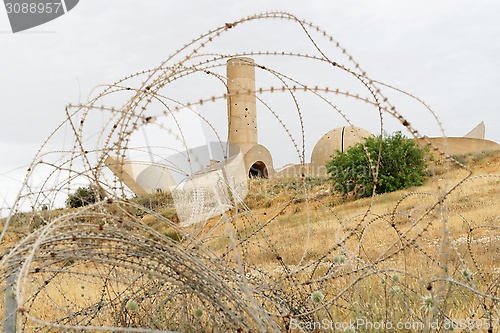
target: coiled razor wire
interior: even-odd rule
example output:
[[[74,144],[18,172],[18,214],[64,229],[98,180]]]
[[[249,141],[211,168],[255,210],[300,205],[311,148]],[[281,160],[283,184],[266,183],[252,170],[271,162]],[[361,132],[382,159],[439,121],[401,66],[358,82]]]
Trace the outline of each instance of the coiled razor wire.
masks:
[[[475,175],[473,170],[446,154],[424,137],[445,170],[442,183],[422,191],[407,192],[394,206],[384,211],[377,210],[375,194],[353,216],[344,216],[326,195],[314,193],[307,177],[299,177],[293,188],[276,189],[290,192],[289,199],[265,210],[252,208],[244,198],[249,195],[266,197],[272,190],[255,180],[247,189],[247,175],[219,173],[210,192],[194,187],[193,194],[175,199],[191,209],[185,213],[187,223],[180,223],[170,212],[177,207],[165,194],[136,199],[119,178],[110,173],[104,163],[107,157],[125,158],[134,153],[151,156],[150,164],[165,164],[186,179],[197,174],[163,158],[167,152],[178,151],[192,163],[202,159],[184,143],[190,131],[178,118],[180,110],[189,110],[210,132],[225,152],[224,135],[207,115],[205,108],[224,108],[227,99],[225,65],[228,58],[254,57],[256,70],[270,78],[255,93],[260,108],[275,120],[300,164],[306,164],[308,101],[312,99],[353,126],[346,111],[335,103],[339,97],[370,107],[383,132],[386,119],[395,120],[416,139],[423,136],[386,97],[386,93],[398,93],[419,102],[422,112],[430,115],[445,136],[435,111],[417,97],[370,78],[348,52],[328,32],[287,12],[266,12],[223,24],[186,44],[157,67],[132,74],[114,83],[96,87],[84,105],[68,105],[65,120],[44,142],[30,166],[15,205],[2,227],[2,283],[15,277],[5,296],[16,300],[17,331],[38,332],[67,331],[182,332],[289,332],[338,331],[340,323],[345,331],[372,331],[373,324],[415,323],[424,331],[443,330],[457,324],[453,318],[481,321],[492,331],[498,317],[498,211],[473,218],[465,214],[461,208],[498,207],[498,199],[487,202],[468,200],[482,190],[492,192],[499,175]],[[298,28],[283,40],[304,37],[310,49],[306,52],[290,50],[251,50],[217,53],[217,41],[227,38],[238,45],[239,30],[248,25],[254,29],[269,21]],[[81,208],[58,208],[76,188],[90,183],[99,201]],[[153,125],[182,145],[135,145],[134,137]],[[278,64],[289,58],[302,66],[321,66],[323,76],[299,78]],[[328,72],[357,82],[357,90],[348,90],[328,85]],[[304,212],[306,228],[300,230],[280,217],[291,209]],[[294,107],[284,111],[272,99],[279,93]],[[462,170],[461,182],[449,183],[445,178],[452,170]],[[221,94],[207,95],[206,89],[191,83],[201,80]],[[317,234],[316,223],[328,223],[330,234]],[[464,202],[464,207],[449,207],[451,198]],[[312,219],[312,212],[325,214],[323,222]],[[450,219],[462,221],[459,228],[449,223]],[[370,160],[376,170],[379,160]],[[484,256],[490,256],[485,267]]]

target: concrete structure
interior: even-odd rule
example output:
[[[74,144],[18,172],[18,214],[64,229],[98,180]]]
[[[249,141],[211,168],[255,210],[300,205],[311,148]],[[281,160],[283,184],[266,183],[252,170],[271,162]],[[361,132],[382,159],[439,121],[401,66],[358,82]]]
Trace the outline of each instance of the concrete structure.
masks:
[[[324,167],[331,157],[337,150],[343,152],[354,145],[363,141],[365,137],[373,136],[370,132],[361,128],[353,126],[345,126],[330,130],[320,138],[313,149],[311,156],[311,165],[313,168]]]
[[[237,202],[244,199],[248,193],[248,177],[242,154],[238,152],[238,147],[232,147],[234,155],[220,162],[214,163],[192,175],[182,184],[182,188],[172,190],[176,212],[180,223],[185,226],[205,221],[211,217],[218,215],[233,207],[234,203],[233,200]]]
[[[464,138],[485,139],[485,126],[484,122],[482,122],[477,125],[477,126],[464,136]]]
[[[266,178],[271,177],[275,174],[271,153],[263,146],[258,143],[257,117],[255,87],[255,64],[253,58],[231,58],[227,62],[227,102],[228,130],[227,161],[221,155],[216,159],[207,160],[205,165],[195,162],[196,159],[184,158],[188,156],[196,156],[198,160],[208,156],[209,151],[214,152],[214,148],[197,147],[176,155],[167,158],[176,168],[176,172],[183,171],[184,178],[176,180],[167,166],[147,162],[129,161],[108,156],[105,161],[106,166],[133,192],[137,195],[144,195],[160,191],[171,192],[178,187],[179,182],[186,184],[192,183],[195,178],[198,185],[204,183],[203,176],[207,181],[207,185],[213,177],[210,173],[218,173],[222,170],[240,170],[234,166],[237,155],[241,155],[244,165],[244,171],[247,177],[259,177]]]
[[[137,195],[142,195],[151,194],[157,192],[171,192],[173,188],[175,188],[177,184],[167,167],[150,163],[125,161],[124,159],[120,161],[115,158],[108,155],[104,163],[129,189]]]
[[[441,151],[449,155],[457,155],[483,151],[500,150],[500,145],[495,142],[485,139],[485,125],[483,121],[463,137],[446,137],[448,138],[438,137],[432,138],[426,137],[415,140],[421,147],[425,147],[428,141]]]
[[[275,177],[278,178],[287,178],[300,176],[304,175],[305,176],[311,176],[326,175],[326,166],[321,166],[313,167],[309,162],[304,164],[288,164],[276,170]]]
[[[257,113],[256,109],[255,82],[255,64],[253,59],[241,57],[227,60],[227,100],[228,122],[228,142],[237,146],[243,155],[246,169],[249,177],[260,177],[267,178],[274,175],[274,171],[272,157],[269,151],[263,146],[258,143]],[[235,153],[230,150],[228,155],[231,156]]]
[[[257,105],[255,75],[255,62],[252,58],[240,57],[227,60],[227,95],[228,141],[225,152],[221,151],[214,155],[216,147],[200,146],[167,158],[168,162],[175,166],[175,170],[159,164],[119,160],[109,156],[104,162],[116,176],[131,190],[138,196],[159,191],[171,192],[178,188],[179,183],[188,188],[193,188],[202,184],[207,187],[222,176],[225,180],[235,177],[231,182],[241,185],[247,178],[258,177],[266,178],[275,177],[289,177],[305,175],[326,175],[326,164],[337,150],[343,152],[373,134],[365,130],[351,125],[332,129],[321,137],[312,150],[310,163],[298,165],[290,164],[283,167],[277,172],[274,170],[271,152],[258,142]],[[482,122],[462,138],[428,138],[415,140],[419,145],[424,146],[427,140],[443,151],[451,155],[487,150],[499,150],[500,145],[484,139],[486,126]],[[195,156],[199,160],[197,164],[185,156]],[[239,170],[235,175],[229,174],[232,170]],[[186,206],[189,212],[190,202]],[[239,196],[246,192],[241,190]]]
[[[477,152],[495,150],[500,150],[500,145],[492,141],[483,139],[460,137],[452,137],[444,138],[440,137],[434,138],[430,138],[426,137],[426,139],[439,149],[439,150],[448,154],[449,155],[454,155],[465,154],[473,152]],[[416,140],[420,147],[424,147],[427,145],[426,141],[422,138]]]
[[[321,170],[325,170],[326,163],[331,159],[331,155],[338,150],[342,152],[359,142],[362,142],[364,138],[372,135],[371,133],[361,128],[350,126],[333,129],[325,134],[317,143],[314,148],[311,157],[311,164],[301,168],[297,169],[297,165],[280,171],[279,175],[293,174],[293,170],[307,171],[313,174],[322,174]],[[463,137],[451,137],[445,138],[441,137],[431,138],[428,137],[416,139],[415,140],[419,146],[424,147],[427,145],[426,139],[440,150],[450,155],[464,154],[474,152],[493,150],[500,150],[500,145],[492,141],[484,139],[485,135],[485,125],[482,121],[472,130]]]
[[[311,162],[304,164],[288,164],[276,171],[276,177],[290,177],[306,175],[318,176],[322,176],[326,175],[326,163],[330,160],[337,150],[343,152],[354,145],[363,141],[365,137],[373,136],[370,132],[361,128],[353,126],[345,126],[330,130],[320,138],[314,147],[311,156]]]
[[[234,58],[227,61],[227,100],[228,122],[228,142],[233,143],[239,146],[242,153],[248,150],[258,143],[258,136],[255,89],[255,65],[253,59],[249,58]],[[230,151],[229,156],[234,155]]]

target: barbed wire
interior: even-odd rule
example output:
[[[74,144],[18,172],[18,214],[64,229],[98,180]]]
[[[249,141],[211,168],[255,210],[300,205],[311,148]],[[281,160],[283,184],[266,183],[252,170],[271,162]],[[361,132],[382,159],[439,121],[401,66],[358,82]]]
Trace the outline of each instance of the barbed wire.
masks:
[[[416,96],[369,77],[349,53],[332,36],[315,25],[284,12],[266,12],[224,24],[187,43],[157,67],[131,74],[114,83],[96,86],[84,104],[66,106],[66,118],[42,144],[27,171],[21,190],[7,218],[3,219],[1,267],[3,283],[15,276],[10,296],[16,300],[18,332],[83,331],[164,332],[313,332],[319,328],[336,332],[335,323],[351,323],[342,329],[371,330],[352,323],[415,322],[427,325],[458,319],[498,321],[497,223],[500,215],[495,210],[480,212],[482,205],[467,196],[494,193],[500,178],[494,174],[481,175],[421,134],[389,99],[386,91],[396,92],[417,101],[444,134],[442,123],[431,107]],[[337,205],[339,198],[328,187],[328,180],[311,185],[314,179],[303,175],[291,180],[247,180],[247,176],[219,174],[210,193],[195,187],[188,193],[134,197],[121,178],[110,172],[104,163],[109,155],[119,160],[147,152],[152,161],[131,161],[170,168],[185,179],[195,179],[198,170],[191,166],[207,163],[186,142],[192,126],[184,127],[179,116],[185,110],[208,127],[228,162],[227,144],[210,111],[224,105],[228,98],[225,69],[227,59],[252,56],[258,73],[270,77],[255,90],[256,101],[278,125],[272,135],[281,132],[301,165],[307,164],[306,137],[315,132],[307,127],[312,101],[354,127],[348,111],[339,105],[339,98],[346,98],[355,110],[359,105],[369,106],[378,119],[380,134],[385,130],[386,118],[395,119],[405,131],[431,145],[443,181],[431,180],[425,188],[407,191],[385,203],[375,192],[377,172],[372,197]],[[304,37],[311,49],[306,52],[291,50],[252,50],[218,53],[209,47],[225,35],[238,42],[238,30],[250,22],[267,20],[292,22],[301,29],[288,38]],[[273,59],[293,59],[304,65],[322,65],[322,72],[307,78],[294,78],[294,71],[272,68]],[[77,188],[91,184],[98,201],[80,208],[61,208]],[[178,145],[136,143],[135,137],[153,126]],[[167,159],[165,151],[178,151],[190,163],[189,171]],[[347,89],[337,85],[338,80],[323,84],[331,73],[357,83]],[[449,204],[459,199],[477,208],[473,216]],[[188,206],[189,223],[179,223],[180,207]],[[194,76],[211,89],[196,89],[189,84]],[[272,99],[277,95],[293,109],[282,110]],[[60,149],[53,149],[67,133],[73,138]],[[377,170],[381,159],[369,160],[373,169]],[[493,197],[488,204],[492,208],[499,202]],[[331,327],[317,326],[329,322]],[[250,204],[252,197],[259,205]]]

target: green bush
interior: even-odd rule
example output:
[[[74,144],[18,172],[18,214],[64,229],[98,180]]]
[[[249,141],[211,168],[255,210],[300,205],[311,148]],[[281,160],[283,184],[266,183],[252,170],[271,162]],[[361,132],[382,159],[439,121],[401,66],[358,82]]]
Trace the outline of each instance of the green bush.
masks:
[[[104,198],[104,194],[98,189],[94,186],[89,185],[85,187],[81,187],[76,190],[74,194],[70,194],[66,201],[66,205],[71,208],[75,208],[82,207],[87,205],[92,204]]]
[[[159,192],[151,194],[143,195],[132,199],[132,201],[140,205],[153,210],[157,210],[159,208],[172,206],[174,203],[172,195],[170,193]]]
[[[345,152],[338,151],[326,165],[327,171],[335,189],[345,194],[352,193],[360,197],[366,197],[372,195],[375,184],[377,194],[395,191],[401,189],[422,185],[425,179],[427,169],[424,151],[418,147],[414,141],[407,138],[399,131],[391,135],[387,135],[383,138],[377,137],[368,137],[362,142],[350,148]],[[378,168],[378,178],[374,179],[380,150],[380,164]]]

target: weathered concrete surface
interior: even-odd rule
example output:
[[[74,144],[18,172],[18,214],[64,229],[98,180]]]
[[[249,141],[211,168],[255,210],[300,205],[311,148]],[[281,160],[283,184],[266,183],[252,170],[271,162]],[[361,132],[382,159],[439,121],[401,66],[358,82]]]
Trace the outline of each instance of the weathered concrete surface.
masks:
[[[282,168],[277,173],[274,169],[272,155],[266,148],[258,143],[257,114],[256,105],[255,64],[254,59],[243,57],[228,59],[227,64],[227,100],[229,157],[242,153],[245,175],[249,177],[288,177],[304,175],[326,175],[326,164],[337,150],[343,152],[373,134],[366,130],[352,126],[346,126],[333,129],[321,137],[314,147],[311,156],[311,163],[300,165],[288,165]],[[122,182],[138,195],[151,193],[157,190],[169,191],[177,184],[168,170],[153,164],[120,161],[108,156],[105,163]],[[439,149],[451,155],[490,150],[500,150],[500,144],[484,139],[485,131],[484,123],[482,122],[462,138],[425,138]],[[214,159],[207,168],[214,174],[225,166]],[[415,139],[420,146],[427,145],[424,139]],[[205,168],[201,173],[208,172]],[[206,182],[201,176],[200,181]]]
[[[437,138],[430,138],[426,137],[426,139],[434,145],[440,150],[450,155],[464,154],[473,152],[477,152],[493,150],[500,150],[500,145],[495,142],[489,140],[473,138],[448,137],[447,139],[441,137]],[[421,147],[425,147],[427,144],[425,140],[422,138],[420,139],[416,139],[416,141]]]
[[[167,193],[170,193],[171,189],[176,186],[176,182],[168,169],[161,165],[150,163],[133,162],[125,160],[118,160],[108,155],[104,163],[117,177],[122,182],[135,194],[139,196],[142,195],[151,194],[160,191]]]
[[[326,175],[326,166],[322,167],[316,167],[318,168],[313,167],[310,163],[303,164],[289,164],[282,167],[276,171],[275,178],[287,178],[300,176],[304,175],[305,176],[322,176]]]
[[[485,126],[484,122],[482,122],[477,125],[477,126],[464,136],[464,138],[469,138],[484,139],[485,137]]]
[[[115,174],[118,179],[122,182],[133,192],[138,196],[142,195],[146,195],[148,192],[137,184],[131,164],[122,160],[120,161],[110,156],[106,156],[105,165]]]
[[[256,108],[255,85],[255,73],[254,60],[250,58],[232,58],[227,61],[227,84],[228,96],[227,100],[228,120],[228,141],[239,146],[243,153],[258,143],[257,119]],[[228,152],[231,157],[232,152]]]
[[[249,176],[269,178],[274,175],[273,163],[271,154],[266,148],[258,143],[258,137],[255,86],[255,65],[254,60],[250,58],[241,57],[229,59],[227,63],[228,115],[228,142],[235,146],[238,146],[244,157],[245,168]],[[229,157],[234,155],[230,145]]]
[[[259,177],[270,178],[275,177],[275,171],[273,167],[273,163],[272,156],[268,149],[258,143],[244,153],[244,161],[246,170],[246,174],[249,175],[252,168],[256,173],[258,169],[263,174]]]
[[[338,150],[342,152],[358,143],[363,141],[363,139],[372,135],[370,132],[361,128],[353,126],[342,127],[336,128],[328,132],[319,139],[314,148],[311,155],[311,165],[314,167],[324,166],[330,160],[332,155]]]

